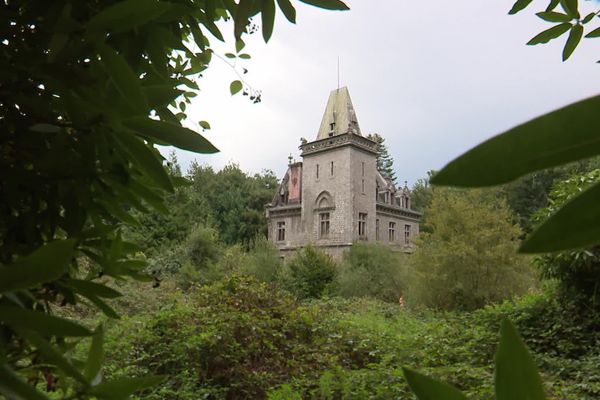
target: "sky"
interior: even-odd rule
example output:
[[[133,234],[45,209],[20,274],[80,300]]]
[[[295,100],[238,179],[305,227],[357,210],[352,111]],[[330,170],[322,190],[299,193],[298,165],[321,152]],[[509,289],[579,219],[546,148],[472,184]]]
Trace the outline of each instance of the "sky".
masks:
[[[598,93],[596,84],[600,67],[596,62],[600,57],[592,39],[584,39],[568,62],[560,62],[564,36],[545,45],[525,46],[529,38],[552,26],[533,15],[544,8],[548,1],[535,1],[529,8],[514,16],[507,15],[512,1],[455,0],[449,6],[447,1],[408,2],[396,0],[347,0],[351,10],[343,12],[325,11],[296,1],[297,25],[292,25],[278,12],[272,39],[265,45],[260,31],[245,38],[251,59],[238,63],[237,68],[248,68],[244,80],[253,88],[262,91],[262,103],[254,104],[245,96],[229,94],[229,83],[237,78],[233,69],[222,60],[214,57],[209,69],[199,81],[201,90],[188,110],[187,126],[200,132],[197,121],[208,120],[212,128],[202,133],[220,149],[220,153],[208,156],[177,150],[178,160],[185,171],[193,160],[219,169],[233,161],[245,171],[255,174],[269,168],[280,178],[285,173],[289,154],[299,161],[300,138],[315,139],[330,91],[337,87],[339,58],[339,84],[348,87],[363,135],[376,132],[383,136],[394,159],[398,181],[412,184],[432,169],[439,169],[454,158],[481,142],[512,127],[544,113]],[[221,54],[235,49],[231,24],[222,26],[229,44],[213,47]],[[582,10],[591,5],[582,1]]]

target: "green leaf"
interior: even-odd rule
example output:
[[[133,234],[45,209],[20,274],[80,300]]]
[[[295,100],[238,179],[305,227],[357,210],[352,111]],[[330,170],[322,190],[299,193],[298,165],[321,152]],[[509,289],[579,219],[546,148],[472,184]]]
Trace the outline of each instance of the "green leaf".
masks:
[[[339,0],[298,0],[306,4],[312,5],[323,9],[334,10],[349,10],[349,8],[346,4]]]
[[[99,325],[93,335],[84,371],[84,374],[88,381],[94,383],[99,381],[102,365],[104,361],[104,352],[103,348],[104,336],[104,329],[103,325]]]
[[[125,102],[129,104],[133,110],[145,115],[149,109],[146,99],[142,92],[139,77],[133,71],[123,57],[118,54],[111,48],[107,46],[102,46],[100,52],[102,59],[102,63]]]
[[[163,166],[162,162],[151,148],[146,145],[143,140],[127,132],[121,132],[114,135],[115,139],[122,145],[126,152],[130,154],[135,162],[135,165],[147,176],[161,188],[170,192],[174,191],[170,177]]]
[[[517,0],[509,12],[510,16],[511,15],[515,14],[524,9],[534,0]]]
[[[245,47],[245,43],[242,39],[238,39],[240,40],[237,40],[235,45],[236,49],[236,52],[240,53],[239,52]]]
[[[219,151],[211,143],[202,136],[189,129],[166,122],[140,117],[134,117],[123,122],[125,126],[136,131],[142,135],[159,141],[163,144],[175,146],[181,149],[201,153],[214,153]]]
[[[142,87],[143,94],[147,99],[150,107],[160,107],[165,105],[169,103],[177,98],[184,93],[184,91],[176,89],[171,85],[150,85]]]
[[[540,33],[531,39],[527,44],[529,45],[533,45],[546,43],[553,39],[557,38],[571,29],[572,25],[569,23],[562,23]]]
[[[593,127],[597,124],[596,116],[600,107],[600,95],[567,106],[539,117],[492,138],[470,150],[450,163],[432,178],[433,184],[469,187],[490,186],[509,182],[527,173],[555,166],[600,154],[600,137]]]
[[[262,28],[262,33],[264,41],[268,42],[272,35],[274,26],[275,14],[275,5],[274,0],[263,0],[261,4],[262,6],[261,14]]]
[[[199,121],[199,124],[203,129],[207,130],[211,129],[211,128],[210,124],[206,121]]]
[[[596,13],[590,13],[582,20],[582,24],[586,24],[590,22],[596,15]]]
[[[171,8],[171,4],[167,2],[163,2],[148,0],[125,0],[116,3],[105,8],[90,19],[87,24],[88,31],[108,30],[112,32],[121,32],[129,30],[153,20],[157,18]]]
[[[496,355],[495,387],[497,400],[516,400],[520,399],[533,400],[544,400],[545,396],[541,380],[535,364],[532,357],[514,327],[506,318],[502,323],[500,343]]]
[[[28,255],[19,259],[14,263],[0,267],[0,293],[24,289],[58,279],[67,271],[69,265],[75,254],[75,241],[71,239],[50,242]]]
[[[537,16],[542,19],[549,22],[558,22],[558,23],[571,21],[573,18],[565,14],[560,13],[551,11],[549,12],[542,12],[536,13]]]
[[[154,386],[160,383],[163,379],[162,377],[152,376],[136,378],[122,378],[102,383],[90,389],[89,393],[96,396],[101,399],[116,400],[126,399],[134,393],[140,390]]]
[[[565,61],[570,57],[582,38],[584,29],[582,25],[575,25],[571,30],[563,51],[562,60]]]
[[[115,298],[123,296],[121,293],[103,284],[100,284],[92,281],[86,280],[72,279],[67,282],[67,285],[75,290],[80,293],[84,292],[98,297],[107,298]]]
[[[252,57],[248,54],[244,53],[242,55],[241,53],[238,57],[241,59],[249,59]]]
[[[457,389],[449,384],[443,383],[406,368],[403,368],[404,375],[411,389],[415,394],[419,400],[465,400],[468,398]]]
[[[66,319],[46,314],[46,313],[28,310],[19,307],[5,306],[0,306],[0,321],[10,326],[20,329],[26,329],[44,333],[46,335],[50,335],[62,337],[69,337],[88,336],[92,334],[90,330],[76,323]]]
[[[111,307],[105,302],[96,296],[85,292],[80,294],[89,300],[99,309],[107,316],[114,319],[120,319],[119,314]]]
[[[239,0],[238,5],[236,9],[236,13],[234,17],[234,34],[237,41],[241,38],[242,33],[244,33],[249,22],[249,18],[251,14],[253,6],[253,0]]]
[[[600,240],[600,196],[600,184],[596,184],[568,202],[534,231],[528,239],[521,245],[520,252],[527,253],[550,252],[577,248],[597,244]]]
[[[296,22],[296,11],[295,9],[289,0],[277,0],[278,5],[280,9],[281,10],[288,21],[295,24]]]
[[[224,53],[225,57],[229,58],[233,59],[231,58],[235,58],[237,57],[233,54],[231,53],[225,53],[225,55]]]
[[[243,86],[242,82],[238,80],[234,80],[236,81],[232,81],[230,85],[230,91],[231,95],[235,95],[237,93],[242,90]]]
[[[559,4],[560,2],[560,0],[551,0],[547,8],[546,9],[547,12],[554,10]]]
[[[60,351],[38,333],[33,331],[20,330],[19,334],[26,339],[40,351],[45,357],[47,361],[49,361],[55,365],[70,376],[82,383],[87,384],[86,378],[81,374],[77,368],[66,359]]]
[[[598,28],[597,28],[588,33],[585,37],[588,38],[593,38],[600,37],[600,27]]]
[[[29,130],[36,132],[45,133],[54,133],[59,132],[61,128],[58,126],[50,124],[42,123],[38,124],[35,124],[31,126],[30,126]]]
[[[580,15],[578,9],[578,0],[560,0],[560,3],[565,12],[571,16],[575,19],[579,19]]]
[[[49,400],[51,399],[26,382],[7,365],[3,363],[0,367],[0,394],[4,394],[7,398],[36,400]]]

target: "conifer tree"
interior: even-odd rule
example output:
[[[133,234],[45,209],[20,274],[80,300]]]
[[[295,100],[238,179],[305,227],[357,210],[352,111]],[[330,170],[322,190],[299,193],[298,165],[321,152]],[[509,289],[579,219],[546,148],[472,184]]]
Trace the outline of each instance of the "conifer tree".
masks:
[[[396,185],[396,177],[395,172],[393,166],[393,159],[389,152],[384,138],[380,135],[376,133],[377,134],[369,135],[369,138],[377,143],[377,168],[380,173],[385,177],[391,180]]]

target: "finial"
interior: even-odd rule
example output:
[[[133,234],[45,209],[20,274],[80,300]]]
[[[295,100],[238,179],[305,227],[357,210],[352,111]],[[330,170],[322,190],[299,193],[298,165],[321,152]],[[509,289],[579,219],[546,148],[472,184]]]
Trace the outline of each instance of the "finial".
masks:
[[[288,165],[291,165],[293,160],[293,158],[291,154],[291,152],[288,157]]]
[[[339,81],[340,81],[339,76],[340,78],[340,69],[339,64],[340,66],[340,59],[338,55],[337,62],[337,90],[339,91],[340,86]]]

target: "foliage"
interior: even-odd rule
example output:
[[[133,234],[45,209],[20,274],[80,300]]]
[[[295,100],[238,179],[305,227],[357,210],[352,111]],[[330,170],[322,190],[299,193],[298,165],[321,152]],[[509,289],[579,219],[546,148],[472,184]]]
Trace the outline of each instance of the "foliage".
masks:
[[[560,283],[563,295],[580,301],[585,308],[600,309],[600,245],[588,248],[541,255],[536,258],[536,263],[541,269],[543,277],[549,279],[557,279]],[[539,211],[536,215],[537,221],[543,221],[554,213],[569,200],[596,183],[600,182],[600,168],[587,173],[573,175],[568,179],[558,183],[552,190],[550,194],[550,202],[549,206]]]
[[[439,188],[434,191],[431,207],[427,210],[430,233],[421,233],[416,252],[411,257],[411,268],[407,298],[408,303],[443,309],[473,310],[490,303],[497,302],[526,291],[532,283],[532,276],[527,259],[515,254],[521,229],[512,222],[512,215],[504,201],[500,200],[492,193],[479,190],[462,190]]]
[[[254,241],[251,250],[249,251],[247,263],[242,265],[240,271],[254,277],[261,282],[272,283],[280,282],[282,278],[282,261],[278,250],[274,244],[263,237],[257,237]]]
[[[389,152],[386,144],[385,143],[385,138],[378,134],[372,134],[368,138],[376,142],[377,148],[377,170],[385,177],[390,180],[395,184],[397,179],[393,165],[393,159]]]
[[[397,302],[404,291],[406,255],[394,251],[388,246],[377,244],[370,244],[357,242],[344,255],[343,263],[341,264],[337,284],[340,295],[348,297],[369,297],[391,302]]]
[[[351,344],[357,340],[350,332],[334,332],[329,328],[327,319],[315,307],[298,305],[292,296],[272,286],[247,277],[231,276],[211,286],[201,288],[164,306],[160,311],[147,314],[126,322],[110,333],[107,371],[111,376],[126,373],[136,376],[151,374],[169,375],[168,379],[155,388],[146,391],[141,395],[145,399],[159,399],[236,398],[265,398],[268,390],[299,376],[316,380],[321,371],[338,363],[348,368],[363,368],[367,363],[378,359],[368,355],[368,349],[357,348]]]
[[[45,382],[47,391],[59,389],[69,397],[124,398],[154,381],[152,377],[134,380],[102,381],[102,327],[93,330],[50,314],[62,305],[88,301],[112,318],[117,315],[104,300],[121,294],[94,280],[100,276],[143,278],[144,261],[134,258],[138,247],[124,240],[119,229],[123,223],[136,224],[136,220],[125,210],[134,208],[142,212],[152,209],[166,214],[162,192],[173,192],[182,180],[169,176],[155,144],[168,145],[195,152],[210,153],[218,150],[203,137],[179,124],[185,116],[185,109],[198,90],[196,79],[208,66],[212,55],[208,34],[222,41],[223,37],[215,22],[232,20],[236,42],[243,48],[242,35],[247,32],[251,17],[261,14],[263,38],[270,39],[275,15],[275,2],[231,1],[173,1],[139,0],[80,2],[30,2],[8,1],[2,7],[0,38],[3,44],[0,66],[2,73],[2,100],[0,104],[1,143],[0,166],[3,178],[0,188],[0,327],[3,336],[0,357],[0,393],[13,398],[48,398],[22,378],[26,375],[29,383]],[[91,337],[84,368],[69,356],[70,337]],[[348,9],[340,0],[304,2],[327,9]],[[277,1],[287,19],[295,22],[295,8],[287,1]],[[200,125],[207,129],[209,124],[201,120]]]
[[[411,208],[417,211],[422,212],[427,209],[430,205],[432,200],[433,192],[433,188],[430,183],[431,179],[435,173],[435,171],[431,170],[427,172],[427,177],[418,179],[414,184],[411,190]]]
[[[265,171],[261,174],[250,176],[240,170],[239,166],[235,164],[229,164],[220,171],[215,173],[211,167],[193,164],[188,173],[190,179],[193,183],[191,190],[197,196],[204,199],[215,222],[215,227],[218,231],[221,238],[226,244],[243,244],[247,249],[251,246],[254,239],[261,235],[266,237],[267,224],[264,209],[265,205],[271,200],[273,191],[277,186],[278,180],[272,171]]]
[[[575,173],[583,173],[594,169],[600,167],[600,159],[595,158],[587,160],[583,160],[563,166],[535,172],[531,173],[505,185],[500,189],[501,194],[505,196],[510,207],[519,219],[519,223],[525,233],[531,233],[536,223],[534,219],[535,213],[540,209],[548,206],[550,192],[555,184]]]
[[[583,8],[590,8],[589,13],[582,15],[581,8],[577,0],[550,0],[545,10],[535,14],[542,20],[555,24],[554,26],[538,34],[527,43],[529,45],[534,45],[548,42],[561,36],[569,32],[562,54],[562,60],[565,61],[570,57],[584,35],[585,26],[596,19],[600,11],[591,9],[592,6]],[[531,0],[517,0],[508,14],[515,14],[524,9],[533,1]],[[588,34],[584,37],[589,38],[600,37],[600,27],[592,28],[588,27]]]
[[[289,282],[289,286],[292,291],[301,298],[319,298],[331,290],[337,274],[337,267],[335,263],[328,254],[312,246],[308,246],[297,252],[289,262],[289,269],[290,273]]]

